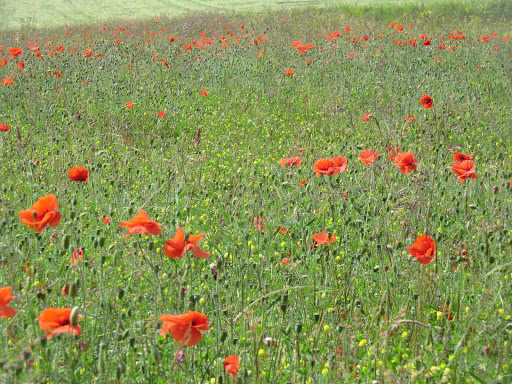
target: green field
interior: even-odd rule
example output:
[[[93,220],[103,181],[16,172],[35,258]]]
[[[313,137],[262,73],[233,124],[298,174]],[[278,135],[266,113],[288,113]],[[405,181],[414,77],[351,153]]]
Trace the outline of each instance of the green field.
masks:
[[[177,20],[153,11],[160,3],[145,2],[148,19],[126,20],[136,12],[120,2],[117,12],[92,5],[69,19],[58,16],[68,2],[51,12],[55,27],[39,28],[33,25],[1,32],[0,45],[0,383],[308,383],[510,383],[512,379],[512,215],[512,81],[512,4],[506,0],[480,3],[408,3],[287,9],[257,12],[256,3],[242,3],[252,11],[183,14]],[[90,174],[85,182],[67,172],[81,165]],[[224,365],[226,356],[240,357],[239,373]],[[373,162],[359,160],[364,150],[379,151]],[[44,12],[36,11],[36,23],[49,25]],[[54,202],[43,208],[33,205],[44,196]],[[151,220],[131,221],[143,208]],[[191,310],[201,313],[192,319],[180,317]],[[456,151],[472,157],[459,162]]]

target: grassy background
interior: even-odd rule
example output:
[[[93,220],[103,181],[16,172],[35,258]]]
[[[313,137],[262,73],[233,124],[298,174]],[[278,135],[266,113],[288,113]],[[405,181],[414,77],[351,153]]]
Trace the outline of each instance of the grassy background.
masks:
[[[131,1],[113,0],[108,1],[94,0],[81,1],[59,0],[0,0],[0,30],[10,28],[14,29],[26,26],[50,27],[59,25],[88,23],[113,18],[135,19],[148,18],[165,15],[171,17],[192,12],[218,12],[235,11],[239,12],[275,10],[302,7],[315,7],[336,6],[353,8],[354,4],[367,11],[381,10],[398,5],[408,4],[417,7],[445,7],[447,2],[436,0],[426,0],[419,3],[415,1],[401,0],[320,0],[275,1],[265,0],[258,1],[244,0],[235,0],[231,1],[217,0],[191,1],[159,0]],[[458,9],[480,9],[491,3],[498,3],[503,4],[503,2],[489,1],[474,2],[469,0],[463,0],[456,3]],[[495,5],[491,7],[498,14],[503,15],[503,9],[496,9]],[[449,16],[454,17],[449,6],[444,13]],[[471,13],[478,15],[479,11]]]
[[[175,20],[110,21],[92,25],[20,30],[18,34],[3,33],[0,45],[23,47],[23,69],[12,59],[0,69],[0,78],[14,77],[14,86],[0,86],[0,120],[13,128],[0,136],[2,163],[0,170],[0,286],[12,285],[17,317],[0,321],[0,382],[153,383],[228,383],[222,358],[236,353],[242,360],[239,382],[303,383],[368,382],[377,379],[382,383],[485,382],[511,381],[511,261],[512,147],[510,99],[512,70],[510,36],[509,2],[502,1],[477,9],[458,2],[435,8],[418,5],[285,10],[260,14],[199,14]],[[212,328],[197,346],[186,348],[183,364],[174,361],[178,345],[170,336],[160,337],[160,315],[183,313],[191,309],[207,314]],[[46,342],[36,320],[46,307],[77,307],[83,315],[81,338],[64,335]],[[21,223],[17,213],[48,193],[57,194],[63,219],[59,226],[37,234]],[[180,224],[189,234],[207,233],[199,245],[213,255],[206,261],[187,254],[182,260],[166,259],[161,249]],[[133,217],[142,207],[163,226],[161,236],[125,236],[118,224]],[[419,265],[406,251],[417,235],[428,232],[437,242],[436,259],[427,266]],[[450,170],[454,150],[475,154],[478,179],[460,184]],[[316,179],[311,166],[318,158],[346,155],[349,173]],[[405,177],[387,157],[387,144],[414,152],[419,167]],[[87,183],[72,183],[65,174],[76,164],[88,167],[92,175]],[[338,240],[329,246],[311,248],[313,233],[331,230]],[[370,168],[356,160],[361,149],[379,149],[380,157]],[[182,45],[201,38],[202,31],[216,43],[205,49],[184,50]],[[284,169],[277,161],[301,152],[302,165]],[[432,39],[432,46],[395,44],[425,35]],[[306,55],[299,55],[290,43],[296,40],[315,45]],[[434,108],[425,111],[418,103],[423,93],[433,96]],[[74,267],[68,262],[75,248],[84,249],[84,259]],[[69,281],[77,290],[76,298],[61,294],[61,287]],[[266,218],[266,232],[260,232],[252,225],[255,216]],[[389,20],[406,25],[401,33],[389,28]],[[456,28],[466,35],[466,40],[449,40]],[[28,46],[36,43],[43,54],[37,58]],[[332,41],[324,38],[337,29],[343,35]],[[408,114],[416,115],[417,124],[405,124]],[[219,273],[215,281],[209,263],[216,263]],[[367,111],[373,114],[370,122],[360,120]],[[103,224],[101,216],[113,217],[111,225]],[[259,45],[252,43],[260,35],[268,36]],[[207,97],[197,94],[202,88],[210,91]],[[482,43],[481,35],[497,35]]]

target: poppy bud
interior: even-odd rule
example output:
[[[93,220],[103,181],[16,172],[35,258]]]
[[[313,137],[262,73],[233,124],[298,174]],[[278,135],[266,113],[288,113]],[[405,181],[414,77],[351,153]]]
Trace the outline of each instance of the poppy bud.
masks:
[[[78,307],[74,307],[71,312],[70,317],[70,324],[71,326],[75,326],[78,322]]]
[[[99,242],[99,246],[102,247],[105,245],[105,237],[100,237]]]
[[[238,343],[239,339],[235,337],[235,338],[232,339],[233,344],[236,345]]]
[[[133,337],[131,337],[129,341],[129,344],[131,348],[134,348],[135,342],[135,338]]]
[[[42,335],[39,340],[40,340],[40,343],[43,348],[45,348],[47,343],[47,340],[46,335]]]
[[[70,238],[69,234],[65,234],[63,238],[62,245],[64,249],[68,249],[70,244]]]
[[[72,284],[69,291],[69,295],[71,298],[75,298],[77,294],[77,290],[78,288],[76,283],[74,284]]]
[[[123,288],[119,288],[118,291],[118,297],[120,301],[124,296],[125,292],[125,289]]]
[[[161,355],[157,347],[154,347],[153,350],[153,357],[156,363],[159,364],[160,364],[161,360]]]

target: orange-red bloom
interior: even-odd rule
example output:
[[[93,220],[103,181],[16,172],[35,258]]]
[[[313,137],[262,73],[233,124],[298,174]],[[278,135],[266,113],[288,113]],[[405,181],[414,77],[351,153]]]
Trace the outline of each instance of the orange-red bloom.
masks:
[[[162,329],[160,333],[161,337],[169,331],[172,337],[182,346],[192,346],[197,344],[201,341],[202,337],[201,331],[208,331],[209,329],[207,316],[201,313],[193,311],[189,311],[187,314],[173,315],[161,315],[160,320],[163,321]]]
[[[285,73],[286,76],[292,76],[294,75],[294,71],[289,69],[289,71],[288,69]]]
[[[453,163],[452,168],[452,172],[458,177],[458,181],[461,182],[465,181],[468,178],[475,179],[477,178],[475,168],[475,163],[471,160],[465,160],[463,161],[457,161]]]
[[[134,103],[130,101],[129,101],[127,102],[126,102],[125,106],[130,109],[134,107]]]
[[[263,232],[264,232],[266,228],[265,229],[266,220],[262,217],[255,217],[254,220],[254,225],[258,231]]]
[[[313,168],[317,177],[321,175],[335,175],[345,171],[347,168],[347,161],[345,157],[341,156],[338,156],[331,159],[325,158],[319,160],[315,162]]]
[[[13,84],[13,79],[11,77],[7,77],[2,80],[1,85],[8,86],[14,85]]]
[[[199,90],[198,93],[199,94],[203,96],[208,96],[209,94],[210,93],[206,90]]]
[[[285,265],[291,262],[292,261],[288,258],[283,258],[282,260],[282,264]]]
[[[291,158],[284,158],[280,159],[279,164],[283,166],[291,166],[298,165],[302,163],[302,159],[299,157],[295,157]]]
[[[335,242],[337,240],[336,239],[333,233],[331,233],[331,237],[329,237],[329,232],[327,231],[323,231],[325,232],[316,233],[313,235],[314,245],[316,247],[320,245],[327,244],[331,242]]]
[[[79,261],[83,259],[83,249],[81,248],[79,248],[74,251],[71,259],[70,260],[70,265],[77,265]]]
[[[11,292],[12,288],[11,286],[8,286],[0,288],[0,318],[12,318],[16,315],[16,310],[8,305],[13,297],[14,297]]]
[[[402,173],[406,175],[411,171],[415,169],[416,169],[417,165],[415,164],[417,161],[414,157],[411,151],[407,153],[397,153],[395,157],[395,163]]]
[[[109,217],[102,217],[101,219],[103,223],[108,224],[112,223],[111,222],[111,218]]]
[[[371,120],[371,114],[372,116],[371,112],[367,112],[361,119],[366,122]]]
[[[398,153],[400,153],[401,149],[400,147],[392,148],[394,147],[388,146],[386,148],[389,153],[388,160],[391,161],[395,161],[395,158]]]
[[[58,226],[61,220],[61,214],[58,210],[58,202],[56,196],[52,194],[39,198],[37,202],[28,210],[22,210],[18,213],[22,222],[38,232],[40,232],[48,225],[54,227]]]
[[[22,52],[22,48],[10,48],[8,51],[8,52],[13,58],[17,58]]]
[[[420,235],[415,241],[412,246],[407,248],[408,253],[412,256],[417,258],[420,263],[424,264],[428,264],[433,260],[435,256],[435,252],[436,248],[435,241],[427,235]]]
[[[432,108],[433,104],[433,100],[432,99],[429,95],[426,94],[420,97],[420,103],[423,108],[428,109]]]
[[[468,155],[454,151],[454,154],[453,159],[456,163],[458,161],[460,162],[466,160],[471,160],[474,156],[474,154],[470,154]]]
[[[374,152],[370,151],[372,150],[367,149],[367,150],[362,151],[359,156],[359,160],[367,165],[370,165],[377,159],[378,155],[378,150],[377,150]]]
[[[75,167],[69,170],[68,172],[68,176],[71,180],[76,181],[84,181],[82,182],[88,181],[89,177],[89,172],[87,168],[80,166],[79,167]]]
[[[0,125],[0,132],[9,132],[10,130],[10,126],[7,124],[3,123],[1,124]]]
[[[153,234],[154,235],[158,235],[163,231],[159,228],[162,224],[152,220],[149,217],[143,208],[134,218],[128,221],[124,221],[120,223],[120,226],[128,229],[129,231],[126,237],[133,235],[135,233],[139,233],[145,235]]]
[[[45,331],[53,331],[46,334],[46,339],[51,339],[55,334],[62,333],[68,333],[73,334],[79,336],[81,335],[81,330],[78,324],[71,325],[71,321],[70,317],[71,315],[72,309],[68,308],[48,308],[41,313],[38,320],[40,328]],[[83,317],[82,315],[78,315],[78,319]]]
[[[189,235],[184,232],[181,227],[177,228],[176,236],[167,241],[163,248],[163,251],[166,256],[170,258],[178,258],[180,259],[184,256],[185,252],[192,250],[195,256],[199,258],[209,258],[210,253],[200,249],[196,244],[205,234],[204,233],[197,235]]]
[[[229,375],[236,378],[239,372],[240,361],[237,355],[232,355],[225,358],[224,366],[226,370]]]
[[[158,115],[160,118],[164,118],[166,117],[166,113],[163,111],[158,111]]]

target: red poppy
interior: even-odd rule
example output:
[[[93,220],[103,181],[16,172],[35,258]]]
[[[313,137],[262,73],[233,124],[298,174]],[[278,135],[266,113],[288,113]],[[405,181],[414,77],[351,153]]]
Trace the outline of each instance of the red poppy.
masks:
[[[466,160],[471,160],[474,156],[474,154],[470,154],[468,155],[454,151],[454,153],[453,160],[456,162],[460,162]]]
[[[396,27],[396,31],[403,31],[404,28],[403,25],[399,25]]]
[[[209,94],[210,93],[206,90],[199,90],[198,93],[199,94],[203,96],[208,96]]]
[[[71,320],[70,318],[72,310],[71,308],[48,308],[41,313],[38,320],[40,328],[45,331],[53,331],[46,334],[46,339],[51,339],[55,334],[62,333],[68,333],[73,334],[79,336],[81,335],[81,330],[78,324],[71,325]],[[77,318],[79,319],[83,317],[81,314]]]
[[[433,100],[432,99],[429,95],[426,94],[420,97],[420,103],[423,108],[428,109],[432,108],[433,104]]]
[[[25,65],[24,62],[20,62],[22,61],[18,62],[18,69],[23,69]]]
[[[206,234],[193,235],[185,234],[181,227],[178,227],[175,236],[166,242],[163,248],[163,252],[167,257],[172,258],[177,258],[181,259],[187,251],[193,250],[195,256],[199,258],[209,258],[211,254],[201,249],[195,244]]]
[[[130,109],[134,107],[134,103],[130,101],[129,101],[127,102],[126,102],[125,106]]]
[[[111,223],[111,218],[109,217],[103,217],[100,219],[104,222],[102,223],[109,224]]]
[[[395,163],[402,173],[406,175],[411,171],[415,169],[416,169],[417,165],[415,164],[417,161],[414,157],[411,151],[407,153],[397,153],[395,157]]]
[[[331,159],[325,158],[319,160],[315,162],[313,168],[317,177],[321,175],[335,175],[345,171],[347,168],[347,161],[345,157],[341,156],[338,156]]]
[[[236,378],[239,372],[240,361],[237,355],[232,355],[225,358],[224,366],[228,374],[233,377]]]
[[[468,178],[473,179],[477,179],[475,168],[475,163],[471,160],[466,160],[462,161],[458,161],[453,163],[452,168],[452,172],[456,175],[459,182],[463,182]]]
[[[327,231],[323,231],[325,232],[316,233],[313,235],[314,245],[316,247],[320,245],[327,244],[327,246],[330,242],[334,242],[337,240],[336,239],[333,233],[331,233],[331,237],[329,237],[329,232]]]
[[[361,118],[363,121],[367,121],[366,122],[371,120],[371,114],[372,113],[368,112]]]
[[[10,48],[8,51],[8,52],[12,57],[16,59],[22,52],[22,49],[20,48]]]
[[[163,111],[158,111],[158,115],[160,118],[164,118],[166,117],[166,113]]]
[[[71,259],[69,264],[72,265],[77,265],[79,261],[83,259],[83,249],[81,248],[79,248],[74,251]]]
[[[161,315],[160,319],[163,323],[160,335],[163,336],[169,331],[172,337],[182,346],[192,346],[197,344],[201,341],[202,337],[201,331],[208,331],[209,329],[207,316],[201,313],[193,311],[189,311],[187,314],[173,315]]]
[[[305,186],[307,183],[307,179],[305,179],[301,181],[299,185],[301,187]]]
[[[368,149],[361,152],[359,156],[359,160],[367,165],[370,165],[377,159],[378,155],[378,150],[377,150],[374,152]]]
[[[395,161],[395,158],[398,153],[400,153],[401,149],[400,147],[392,148],[394,147],[388,146],[386,148],[389,153],[388,160],[391,161]]]
[[[8,59],[4,58],[0,59],[0,68],[8,63]]]
[[[299,165],[302,163],[302,159],[299,157],[295,157],[291,158],[284,158],[280,159],[279,164],[283,166],[292,166]]]
[[[169,64],[164,60],[161,60],[161,63],[168,69],[170,68]]]
[[[173,40],[175,40],[173,36],[170,36],[168,40],[170,44],[171,43],[175,41]]]
[[[292,76],[294,75],[294,71],[290,69],[286,71],[285,74],[287,76]]]
[[[58,206],[56,195],[51,194],[39,198],[37,202],[28,210],[22,210],[18,213],[22,222],[38,232],[40,232],[48,225],[54,227],[58,226],[61,220],[61,214],[58,210],[57,212]]]
[[[10,126],[7,124],[3,123],[1,124],[0,125],[0,132],[9,132],[10,130]]]
[[[263,232],[265,231],[265,224],[266,222],[264,218],[262,217],[255,217],[254,220],[254,225],[257,229],[258,231]]]
[[[12,318],[16,315],[16,310],[8,305],[14,296],[13,296],[11,292],[12,288],[11,286],[8,286],[0,288],[0,318]]]
[[[69,295],[69,290],[71,286],[71,283],[70,282],[66,282],[68,283],[64,284],[61,290],[61,294],[64,295]]]
[[[408,253],[412,256],[417,258],[420,263],[424,264],[428,264],[434,259],[435,255],[436,245],[433,239],[426,235],[420,235],[415,241],[412,246],[407,248]]]
[[[152,220],[149,217],[143,208],[134,218],[128,221],[124,221],[120,223],[120,226],[128,229],[129,231],[126,236],[127,238],[135,233],[139,233],[145,235],[153,234],[154,235],[158,235],[163,231],[159,228],[162,224]]]
[[[410,114],[406,119],[406,124],[410,124],[414,122],[417,124],[418,124],[416,120],[416,117],[415,116]]]
[[[291,262],[292,261],[288,258],[283,258],[282,260],[282,264],[285,265]]]
[[[13,85],[13,79],[9,77],[7,77],[2,80],[1,85],[8,86]]]
[[[68,176],[71,180],[76,181],[84,181],[82,182],[88,181],[89,177],[89,172],[87,168],[79,166],[80,167],[75,167],[69,170],[68,172]]]

